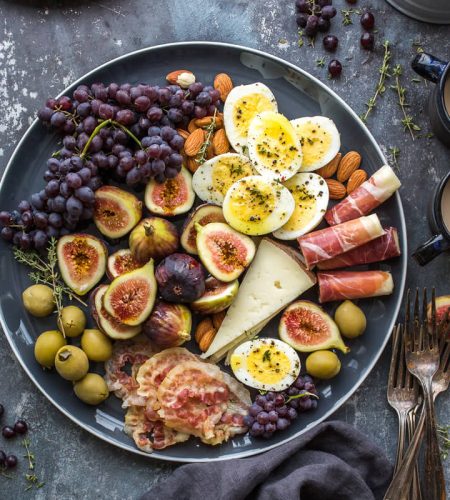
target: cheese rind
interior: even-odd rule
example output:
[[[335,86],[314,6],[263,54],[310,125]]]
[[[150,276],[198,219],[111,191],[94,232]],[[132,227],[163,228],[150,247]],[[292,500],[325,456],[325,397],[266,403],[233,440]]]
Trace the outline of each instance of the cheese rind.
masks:
[[[214,339],[209,348],[201,357],[206,358],[211,358],[215,360],[224,356],[229,349],[236,347],[237,343],[247,340],[258,333],[270,319],[296,298],[310,288],[316,283],[315,275],[307,270],[304,265],[300,254],[293,248],[274,241],[265,237],[260,244],[255,257],[243,280],[236,298],[230,307]]]

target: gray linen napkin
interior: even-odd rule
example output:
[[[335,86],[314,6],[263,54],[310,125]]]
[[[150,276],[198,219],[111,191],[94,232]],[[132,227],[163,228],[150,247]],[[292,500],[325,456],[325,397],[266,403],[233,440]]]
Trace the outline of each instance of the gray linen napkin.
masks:
[[[382,451],[365,436],[348,424],[338,421],[327,421],[289,443],[253,457],[233,460],[180,466],[168,479],[157,484],[148,492],[142,496],[141,500],[285,500],[366,500],[381,499],[387,488],[392,475],[392,468]]]

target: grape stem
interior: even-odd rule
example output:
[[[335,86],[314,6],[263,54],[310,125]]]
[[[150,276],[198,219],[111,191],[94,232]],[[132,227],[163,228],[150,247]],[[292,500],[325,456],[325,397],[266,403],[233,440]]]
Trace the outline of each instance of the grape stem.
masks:
[[[128,128],[116,121],[111,119],[107,119],[98,124],[90,136],[80,155],[81,159],[84,159],[88,151],[93,139],[99,132],[104,127],[109,125],[113,125],[121,129],[130,137],[135,141],[140,148],[142,148],[142,144],[139,140]]]

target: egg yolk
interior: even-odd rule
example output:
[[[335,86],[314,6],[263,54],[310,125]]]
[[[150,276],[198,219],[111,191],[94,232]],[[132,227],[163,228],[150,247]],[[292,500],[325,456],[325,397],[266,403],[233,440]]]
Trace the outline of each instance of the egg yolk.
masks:
[[[320,161],[330,148],[332,139],[328,131],[319,125],[311,121],[307,121],[301,125],[296,127],[297,134],[301,141],[303,155],[302,168],[307,168],[315,164]]]
[[[233,183],[242,178],[253,174],[252,168],[249,164],[234,158],[222,158],[213,166],[212,175],[212,180],[213,190],[220,193],[224,196]]]
[[[317,210],[315,196],[310,192],[304,184],[296,182],[290,179],[291,182],[286,182],[285,185],[292,194],[295,201],[295,208],[293,213],[289,220],[283,227],[284,230],[295,230],[300,228],[309,224],[316,214]]]
[[[243,369],[256,381],[262,384],[274,384],[285,378],[285,376],[291,373],[293,368],[289,357],[275,346],[267,345],[268,346],[254,347],[245,357],[236,355],[232,356],[230,361],[233,370]]]
[[[273,212],[276,205],[276,196],[280,197],[280,191],[274,189],[271,184],[262,184],[249,180],[243,180],[238,188],[233,191],[229,200],[229,207],[230,211],[236,219],[244,222],[257,224],[264,221]]]
[[[250,95],[244,96],[235,103],[233,112],[234,124],[239,133],[246,136],[248,131],[250,121],[259,113],[265,111],[274,109],[274,104],[271,99],[270,99],[264,95],[255,93]]]

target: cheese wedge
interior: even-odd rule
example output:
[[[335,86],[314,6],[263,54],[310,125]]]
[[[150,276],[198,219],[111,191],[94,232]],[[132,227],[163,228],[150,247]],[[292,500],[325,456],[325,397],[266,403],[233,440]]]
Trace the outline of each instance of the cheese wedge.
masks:
[[[202,356],[216,362],[242,342],[257,335],[267,323],[271,319],[286,306],[316,283],[315,275],[306,269],[300,254],[293,248],[274,241],[268,238],[263,238],[259,246],[254,259],[241,284],[236,298],[230,307],[210,347]]]

